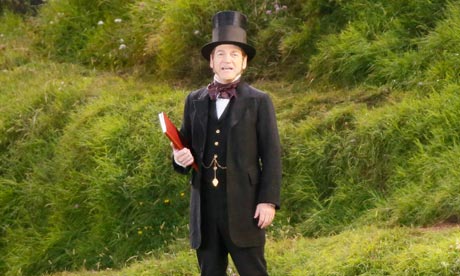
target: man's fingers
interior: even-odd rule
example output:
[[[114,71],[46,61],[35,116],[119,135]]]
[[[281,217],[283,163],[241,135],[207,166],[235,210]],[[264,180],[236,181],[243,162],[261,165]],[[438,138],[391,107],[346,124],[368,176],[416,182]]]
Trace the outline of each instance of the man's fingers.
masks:
[[[257,206],[254,218],[258,219],[258,227],[263,229],[269,226],[270,226],[273,221],[275,213],[275,208],[268,204],[267,204],[262,203]]]
[[[180,150],[175,149],[173,148],[174,159],[181,164],[185,166],[191,165],[194,161],[194,160],[193,156],[188,148],[184,148]]]
[[[259,221],[258,226],[263,229],[271,225],[272,222],[274,217],[267,215],[264,216],[259,219]]]
[[[188,165],[190,165],[192,162],[193,164],[193,157],[188,149],[184,148],[183,150],[179,151],[177,160],[183,164]]]
[[[256,219],[260,216],[260,212],[258,207],[257,206],[256,211],[254,217],[254,219]]]

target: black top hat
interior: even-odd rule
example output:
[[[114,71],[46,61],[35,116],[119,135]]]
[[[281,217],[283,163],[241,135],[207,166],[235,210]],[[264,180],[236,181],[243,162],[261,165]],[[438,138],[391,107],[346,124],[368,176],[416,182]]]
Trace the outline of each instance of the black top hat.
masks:
[[[204,58],[208,60],[210,59],[210,55],[215,47],[222,44],[233,44],[241,47],[246,54],[249,61],[255,56],[256,52],[255,48],[247,44],[246,29],[245,31],[247,19],[245,15],[239,12],[233,11],[221,11],[214,15],[212,19],[213,23],[212,38],[212,42],[207,44],[202,47],[201,52]]]

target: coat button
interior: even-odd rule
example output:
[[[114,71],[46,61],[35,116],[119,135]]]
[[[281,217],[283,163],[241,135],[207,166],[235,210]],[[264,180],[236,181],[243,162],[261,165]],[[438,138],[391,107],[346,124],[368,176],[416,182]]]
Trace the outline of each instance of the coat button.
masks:
[[[221,130],[220,132],[220,129],[217,129],[216,132],[216,134],[220,134]]]
[[[216,141],[215,143],[214,141],[214,145],[217,146],[219,145],[219,142]]]

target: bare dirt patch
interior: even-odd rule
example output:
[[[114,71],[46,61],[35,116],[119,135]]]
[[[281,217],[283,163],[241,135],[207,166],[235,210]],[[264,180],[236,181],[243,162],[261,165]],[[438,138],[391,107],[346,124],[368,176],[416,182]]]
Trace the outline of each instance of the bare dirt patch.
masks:
[[[425,231],[436,232],[440,231],[456,229],[460,229],[460,223],[448,222],[444,222],[430,226],[422,227],[421,226],[420,230]]]

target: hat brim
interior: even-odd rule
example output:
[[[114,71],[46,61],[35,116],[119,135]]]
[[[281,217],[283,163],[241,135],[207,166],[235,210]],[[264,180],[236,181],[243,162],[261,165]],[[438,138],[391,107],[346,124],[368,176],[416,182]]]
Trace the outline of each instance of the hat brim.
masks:
[[[201,51],[202,55],[205,59],[209,61],[210,60],[210,56],[214,48],[218,46],[218,45],[227,44],[232,44],[240,47],[246,54],[249,62],[254,56],[255,56],[256,52],[255,48],[247,44],[241,42],[229,41],[216,41],[207,44],[202,47]]]

